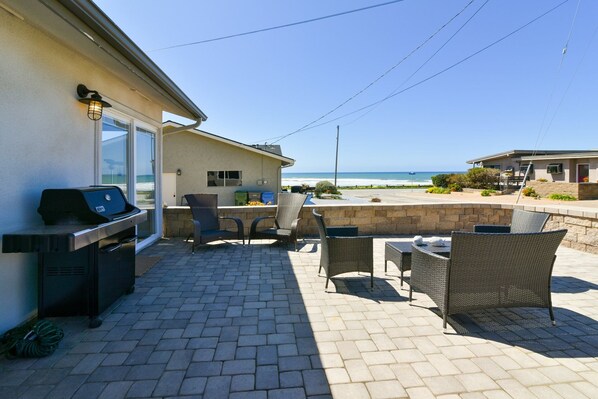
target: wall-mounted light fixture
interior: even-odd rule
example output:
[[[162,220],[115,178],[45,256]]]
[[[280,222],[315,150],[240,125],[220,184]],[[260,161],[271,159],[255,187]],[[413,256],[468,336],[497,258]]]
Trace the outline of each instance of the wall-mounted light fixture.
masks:
[[[112,107],[108,102],[102,100],[102,98],[96,90],[90,90],[84,85],[80,83],[77,87],[77,93],[80,97],[79,102],[83,103],[88,105],[88,109],[87,114],[88,118],[95,121],[101,119],[104,107]],[[87,97],[91,92],[91,96],[89,98]]]
[[[181,176],[182,175],[182,171],[179,167],[179,169],[177,169],[176,174],[177,176]]]

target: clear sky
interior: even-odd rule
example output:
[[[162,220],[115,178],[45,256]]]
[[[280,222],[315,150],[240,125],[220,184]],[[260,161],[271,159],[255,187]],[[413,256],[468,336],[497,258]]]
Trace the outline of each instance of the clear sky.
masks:
[[[334,172],[336,128],[340,124],[339,171],[459,171],[467,169],[466,160],[512,149],[597,149],[598,111],[598,0],[570,0],[552,12],[460,64],[373,107],[355,112],[388,96],[399,88],[407,88],[440,72],[488,46],[560,4],[563,0],[473,0],[443,0],[410,0],[296,26],[228,39],[158,51],[156,49],[292,23],[383,3],[389,0],[215,0],[211,1],[99,0],[95,1],[209,117],[199,128],[247,144],[270,142],[299,129],[339,106],[384,74],[377,82],[317,124],[348,114],[339,120],[299,132],[279,141],[284,155],[296,159],[296,165],[285,172]],[[166,115],[176,121],[186,123],[184,118]],[[436,32],[458,14],[449,25]],[[568,42],[566,56],[561,53]]]

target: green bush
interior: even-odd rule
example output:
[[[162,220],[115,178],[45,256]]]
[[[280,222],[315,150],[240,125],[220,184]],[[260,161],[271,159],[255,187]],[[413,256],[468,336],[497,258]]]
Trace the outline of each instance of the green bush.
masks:
[[[437,187],[431,187],[426,190],[427,193],[440,194],[450,194],[451,192],[451,190],[447,188]]]
[[[452,192],[462,192],[463,190],[461,185],[457,183],[451,183],[448,185],[448,189]]]
[[[535,191],[533,187],[525,187],[524,189],[523,187],[522,193],[524,196],[533,197],[537,197],[539,196]]]
[[[573,201],[577,200],[577,198],[573,196],[566,194],[561,194],[556,193],[548,195],[548,198],[554,200]]]
[[[431,177],[432,182],[435,187],[438,187],[447,188],[449,184],[449,182],[451,175],[449,174],[439,174]]]
[[[496,190],[492,189],[486,189],[481,192],[481,196],[491,196],[492,194],[496,192]]]
[[[317,198],[321,198],[322,193],[323,194],[340,194],[340,193],[337,188],[334,184],[328,181],[321,181],[316,184],[315,188],[314,193]]]
[[[500,171],[496,169],[490,168],[473,168],[468,170],[465,176],[466,183],[465,187],[477,189],[493,189],[498,185],[499,181]]]

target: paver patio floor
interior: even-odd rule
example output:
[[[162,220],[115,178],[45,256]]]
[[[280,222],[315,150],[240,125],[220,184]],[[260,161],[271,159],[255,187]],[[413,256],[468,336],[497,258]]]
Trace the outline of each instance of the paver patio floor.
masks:
[[[141,254],[162,256],[160,262],[137,280],[136,292],[120,300],[105,316],[101,328],[88,329],[85,317],[53,319],[65,330],[65,338],[54,355],[41,359],[0,360],[0,398],[75,398],[168,397],[229,398],[447,398],[598,398],[598,256],[560,247],[553,275],[553,301],[557,326],[552,326],[545,309],[524,309],[481,311],[452,318],[448,329],[443,331],[442,322],[426,295],[416,292],[411,306],[408,301],[408,284],[400,289],[397,269],[389,264],[389,275],[384,275],[384,242],[409,238],[375,238],[375,289],[369,290],[369,277],[352,274],[333,279],[328,292],[324,291],[325,278],[317,275],[319,261],[318,240],[306,240],[297,253],[264,240],[251,245],[229,244],[214,245],[193,255],[181,239],[163,240]]]

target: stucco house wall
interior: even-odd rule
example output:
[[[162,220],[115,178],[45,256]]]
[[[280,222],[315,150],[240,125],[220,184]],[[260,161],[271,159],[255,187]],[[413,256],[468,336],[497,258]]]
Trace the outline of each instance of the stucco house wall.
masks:
[[[165,127],[163,141],[163,173],[175,173],[180,168],[181,174],[176,177],[176,189],[177,205],[181,205],[181,200],[185,194],[198,193],[218,194],[219,206],[225,206],[234,205],[234,193],[238,191],[261,192],[280,192],[281,170],[281,161],[264,154],[258,153],[219,141],[188,131],[171,134],[167,134],[169,128]],[[242,171],[242,186],[220,187],[208,186],[207,171],[236,171]],[[259,186],[258,181],[264,181],[268,182]]]
[[[577,164],[589,164],[589,182],[594,183],[598,182],[598,159],[594,158],[576,158],[574,159],[555,159],[551,160],[547,159],[541,159],[533,161],[536,172],[536,180],[541,179],[545,179],[551,182],[562,182],[577,183]],[[557,163],[562,163],[563,167],[563,173],[559,174],[551,174],[546,172],[548,164],[554,164]]]
[[[107,100],[118,109],[119,104],[126,104],[125,111],[155,122],[162,120],[162,109],[159,103],[145,100],[130,90],[129,86],[83,55],[63,45],[27,23],[0,10],[0,46],[2,53],[0,60],[0,117],[2,124],[0,135],[0,235],[43,224],[37,210],[42,189],[49,187],[73,187],[93,184],[95,176],[96,124],[87,118],[85,105],[77,101],[76,85],[83,82],[90,88],[101,90]],[[36,314],[37,305],[37,256],[33,254],[0,254],[0,334]]]

